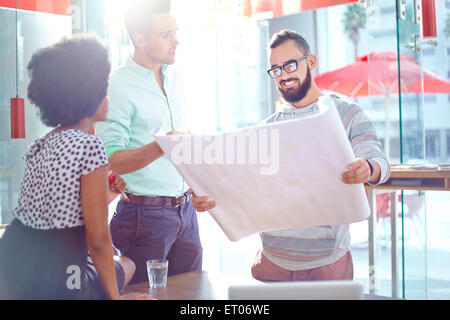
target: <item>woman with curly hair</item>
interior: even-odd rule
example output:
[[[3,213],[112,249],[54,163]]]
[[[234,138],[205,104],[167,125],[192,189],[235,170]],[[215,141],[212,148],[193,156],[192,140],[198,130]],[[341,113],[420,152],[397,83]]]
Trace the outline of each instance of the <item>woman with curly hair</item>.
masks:
[[[42,122],[54,129],[34,142],[25,156],[26,166],[19,201],[14,213],[14,219],[8,227],[0,241],[0,298],[17,299],[119,299],[122,288],[130,281],[135,269],[134,263],[129,258],[114,256],[108,222],[108,202],[124,190],[125,184],[119,176],[113,184],[108,186],[108,162],[102,141],[87,132],[96,121],[105,121],[108,110],[108,101],[106,97],[110,68],[107,49],[93,36],[82,35],[64,39],[53,45],[40,50],[34,54],[28,66],[31,78],[28,88],[28,98],[37,106]]]

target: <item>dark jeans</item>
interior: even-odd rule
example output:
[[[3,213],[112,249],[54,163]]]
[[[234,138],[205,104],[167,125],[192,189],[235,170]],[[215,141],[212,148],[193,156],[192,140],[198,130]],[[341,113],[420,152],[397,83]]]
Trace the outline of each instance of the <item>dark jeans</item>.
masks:
[[[110,223],[110,228],[114,246],[120,250],[121,254],[133,260],[136,265],[136,271],[130,284],[139,282],[148,281],[146,261],[152,259],[165,259],[169,260],[168,269],[168,276],[180,273],[202,269],[202,247],[200,241],[196,211],[193,207],[191,201],[180,207],[165,206],[153,206],[126,202],[120,199],[116,211]]]

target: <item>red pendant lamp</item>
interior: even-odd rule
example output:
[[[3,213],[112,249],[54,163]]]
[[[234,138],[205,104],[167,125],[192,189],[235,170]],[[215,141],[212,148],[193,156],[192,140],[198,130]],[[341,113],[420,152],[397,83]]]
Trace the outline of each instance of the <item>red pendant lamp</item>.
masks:
[[[16,97],[11,99],[11,139],[21,139],[25,138],[25,105],[24,98],[20,98],[18,93],[19,89],[19,82],[18,77],[19,79],[18,66],[18,17],[17,0],[15,1],[16,17]]]
[[[425,38],[436,38],[437,36],[437,32],[436,11],[436,7],[435,0],[422,0],[422,37]]]
[[[21,139],[25,138],[25,116],[24,99],[17,97],[15,98],[11,98],[11,139]]]

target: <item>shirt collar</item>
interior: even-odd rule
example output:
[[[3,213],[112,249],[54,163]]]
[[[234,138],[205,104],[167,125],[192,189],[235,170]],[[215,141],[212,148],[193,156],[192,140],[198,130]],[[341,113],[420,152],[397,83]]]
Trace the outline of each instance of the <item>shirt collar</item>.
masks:
[[[147,77],[153,74],[153,71],[150,70],[142,66],[135,61],[134,60],[131,56],[129,56],[126,61],[126,66],[136,73],[144,77]],[[165,73],[168,65],[162,65],[162,70],[163,74]]]
[[[314,102],[306,106],[301,108],[297,108],[291,104],[287,102],[284,102],[282,106],[282,111],[285,112],[292,112],[305,113],[309,112],[314,109],[317,102]]]

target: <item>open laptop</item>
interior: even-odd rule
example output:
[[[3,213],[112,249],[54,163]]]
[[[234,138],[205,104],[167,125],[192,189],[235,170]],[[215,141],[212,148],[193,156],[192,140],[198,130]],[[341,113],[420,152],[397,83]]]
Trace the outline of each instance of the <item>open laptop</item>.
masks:
[[[363,300],[363,286],[359,283],[352,281],[312,281],[310,282],[276,282],[246,285],[234,285],[229,287],[228,292],[228,296],[230,300]]]

